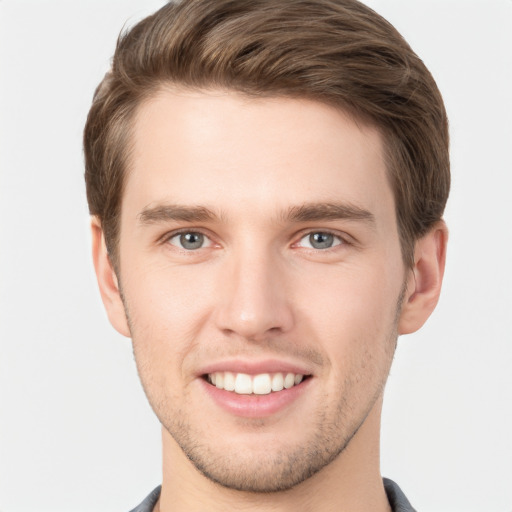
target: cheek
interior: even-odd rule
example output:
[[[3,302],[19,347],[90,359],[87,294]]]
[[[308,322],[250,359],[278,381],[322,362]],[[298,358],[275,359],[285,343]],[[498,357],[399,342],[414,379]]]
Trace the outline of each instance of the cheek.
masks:
[[[210,316],[217,292],[211,272],[200,272],[198,268],[175,268],[144,261],[144,265],[134,265],[130,267],[126,264],[126,279],[123,279],[123,288],[137,364],[150,366],[156,379],[159,374],[164,381],[176,375],[181,375],[186,365],[187,357],[194,352],[202,331]]]
[[[301,307],[301,321],[307,323],[314,332],[315,338],[331,360],[333,371],[348,374],[348,367],[358,366],[363,368],[372,367],[375,371],[381,362],[385,367],[392,355],[396,334],[396,310],[401,288],[401,282],[399,276],[392,276],[377,264],[366,268],[339,269],[331,272],[328,279],[318,280],[313,277],[312,282],[324,282],[323,286],[305,289],[299,294],[308,297]]]
[[[176,333],[198,327],[204,313],[200,313],[215,294],[212,278],[208,279],[208,272],[200,272],[199,267],[175,267],[143,261],[144,265],[135,265],[131,271],[124,287],[128,301],[132,321],[137,327],[144,326],[149,329],[163,330]]]

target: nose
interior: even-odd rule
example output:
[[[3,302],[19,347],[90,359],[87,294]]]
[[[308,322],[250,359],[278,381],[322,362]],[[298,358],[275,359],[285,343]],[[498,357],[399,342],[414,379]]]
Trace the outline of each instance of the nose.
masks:
[[[235,334],[247,340],[256,341],[261,341],[288,331],[292,328],[294,321],[290,294],[286,282],[286,273],[282,262],[268,254],[255,254],[233,256],[225,262],[222,281],[219,285],[219,293],[216,310],[216,320],[217,326],[224,334],[231,335]]]

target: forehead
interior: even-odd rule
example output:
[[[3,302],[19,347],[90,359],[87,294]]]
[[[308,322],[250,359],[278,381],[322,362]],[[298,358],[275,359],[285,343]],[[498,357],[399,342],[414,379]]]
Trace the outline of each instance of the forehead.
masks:
[[[191,91],[164,89],[140,106],[133,127],[132,149],[123,202],[139,211],[156,201],[200,205],[227,211],[236,205],[268,212],[306,202],[344,202],[357,204],[376,211],[393,203],[384,162],[381,136],[377,129],[354,120],[339,110],[322,103],[304,99],[278,98],[250,98],[234,92],[217,90]]]

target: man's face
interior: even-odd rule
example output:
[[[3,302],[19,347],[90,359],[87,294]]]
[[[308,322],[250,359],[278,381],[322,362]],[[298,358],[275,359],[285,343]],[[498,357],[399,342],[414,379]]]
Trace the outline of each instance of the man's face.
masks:
[[[336,459],[378,403],[394,352],[405,272],[402,261],[392,193],[386,177],[381,138],[376,130],[354,122],[333,108],[312,101],[288,99],[249,99],[229,92],[179,92],[168,89],[160,93],[141,107],[134,126],[134,145],[123,198],[119,249],[120,263],[119,278],[140,377],[151,404],[165,429],[199,470],[213,480],[232,488],[259,491],[283,490],[301,482]]]

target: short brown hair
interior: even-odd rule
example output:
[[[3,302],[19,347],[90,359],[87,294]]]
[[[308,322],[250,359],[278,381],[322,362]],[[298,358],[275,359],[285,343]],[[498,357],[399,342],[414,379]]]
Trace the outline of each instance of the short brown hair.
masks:
[[[85,175],[90,214],[99,216],[114,266],[118,260],[117,248],[124,175],[129,165],[130,133],[137,107],[167,83],[192,88],[223,88],[254,96],[282,96],[312,99],[341,108],[356,118],[377,127],[383,137],[390,182],[394,193],[398,226],[404,262],[409,266],[413,263],[414,242],[423,235],[442,217],[449,190],[448,122],[441,95],[429,71],[393,26],[369,8],[355,0],[184,0],[172,1],[119,37],[111,70],[97,88],[84,131]]]

